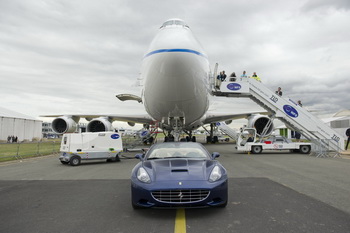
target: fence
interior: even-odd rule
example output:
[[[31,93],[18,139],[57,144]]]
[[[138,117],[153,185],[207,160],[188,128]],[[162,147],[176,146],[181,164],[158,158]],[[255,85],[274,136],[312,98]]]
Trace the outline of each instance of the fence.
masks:
[[[333,157],[333,158],[338,156],[340,157],[341,150],[340,149],[339,144],[338,146],[339,150],[335,151],[332,149],[331,148],[330,143],[334,143],[334,141],[330,139],[313,139],[312,142],[312,150],[316,157]]]
[[[0,142],[0,162],[14,160],[20,160],[26,158],[35,157],[52,154],[59,153],[61,140],[51,140],[49,141],[26,142],[14,143],[10,143]],[[126,152],[129,149],[135,149],[135,147],[142,147],[143,143],[138,137],[127,136],[122,138],[123,140],[123,146]]]
[[[0,143],[0,162],[14,160],[20,160],[26,158],[35,157],[52,154],[59,153],[61,140],[57,140],[55,141],[45,141],[31,142],[9,143]],[[139,137],[127,137],[127,136],[122,138],[123,140],[123,146],[126,152],[129,149],[135,149],[135,147],[142,147],[143,144]]]
[[[59,152],[60,146],[60,141],[39,141],[37,142],[32,142],[10,143],[0,143],[0,162],[2,161],[6,161],[26,158],[31,157],[35,157],[52,154],[57,153]]]

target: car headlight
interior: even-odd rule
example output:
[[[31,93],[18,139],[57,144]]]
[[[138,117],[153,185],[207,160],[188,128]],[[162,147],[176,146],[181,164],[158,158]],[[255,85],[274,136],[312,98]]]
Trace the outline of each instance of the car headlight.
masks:
[[[138,180],[144,183],[150,183],[151,181],[151,180],[148,174],[144,168],[142,167],[141,166],[138,170],[137,175]]]
[[[213,169],[209,177],[209,181],[212,182],[214,182],[218,180],[222,177],[222,172],[219,166],[216,165]]]

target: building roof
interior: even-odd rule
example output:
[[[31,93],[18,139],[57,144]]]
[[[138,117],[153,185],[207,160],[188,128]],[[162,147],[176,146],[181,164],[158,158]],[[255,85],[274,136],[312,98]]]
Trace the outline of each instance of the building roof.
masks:
[[[350,110],[349,109],[345,109],[347,110],[343,110],[338,112],[333,116],[335,117],[339,117],[350,116]]]
[[[32,120],[37,120],[36,118],[22,114],[5,108],[0,107],[0,117],[16,118]]]

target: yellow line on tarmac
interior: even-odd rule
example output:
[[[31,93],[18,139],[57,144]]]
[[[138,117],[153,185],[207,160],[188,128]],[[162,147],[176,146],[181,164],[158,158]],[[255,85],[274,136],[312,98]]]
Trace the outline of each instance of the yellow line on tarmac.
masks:
[[[175,226],[174,233],[186,233],[186,227],[185,210],[183,209],[177,209],[175,222]]]

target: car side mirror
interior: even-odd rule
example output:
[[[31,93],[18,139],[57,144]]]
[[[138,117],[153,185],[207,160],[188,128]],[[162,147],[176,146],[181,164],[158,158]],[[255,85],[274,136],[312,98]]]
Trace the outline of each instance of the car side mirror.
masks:
[[[218,158],[220,155],[218,152],[213,152],[212,155],[212,159]]]
[[[135,157],[137,159],[143,160],[144,156],[144,154],[136,154]]]

